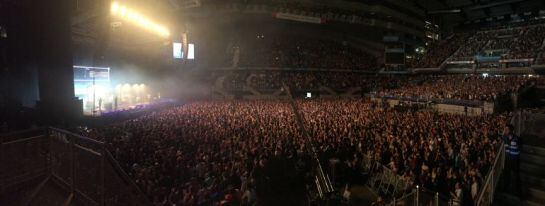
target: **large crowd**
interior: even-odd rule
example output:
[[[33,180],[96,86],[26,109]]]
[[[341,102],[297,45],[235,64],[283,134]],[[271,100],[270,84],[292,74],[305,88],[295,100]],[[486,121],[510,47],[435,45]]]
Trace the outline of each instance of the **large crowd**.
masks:
[[[221,75],[220,76],[223,80],[223,88],[228,91],[233,91],[240,90],[246,87],[250,87],[258,91],[265,92],[275,91],[281,88],[284,84],[296,90],[318,90],[321,86],[325,86],[335,90],[341,91],[355,87],[359,87],[372,89],[380,86],[393,87],[406,82],[400,80],[404,77],[393,78],[386,76],[379,76],[362,73],[344,72],[319,72],[297,71],[243,71],[241,72],[233,72]]]
[[[407,65],[412,68],[430,68],[439,67],[443,62],[449,58],[453,61],[473,61],[475,56],[480,55],[487,56],[487,51],[492,51],[496,55],[501,55],[501,59],[527,59],[536,58],[536,55],[544,51],[545,33],[545,24],[541,21],[531,23],[519,24],[514,23],[512,24],[500,25],[488,28],[471,33],[457,33],[437,43],[431,45],[426,53],[422,56],[417,56],[408,60]]]
[[[466,100],[489,101],[494,101],[501,95],[509,94],[512,92],[517,92],[528,80],[528,78],[523,76],[493,76],[485,77],[478,75],[450,75],[448,76],[429,76],[421,77],[420,81],[412,81],[408,86],[392,89],[386,89],[376,92],[381,96],[387,96],[411,98],[424,99],[445,99]]]
[[[410,68],[433,68],[438,67],[449,57],[458,50],[463,43],[467,40],[469,34],[462,33],[456,34],[450,36],[445,39],[438,42],[434,44],[430,45],[428,49],[424,55],[419,57],[410,59],[408,63]]]
[[[278,200],[280,204],[298,198],[275,199],[266,198],[286,190],[291,195],[300,194],[304,196],[312,187],[311,159],[308,142],[299,131],[288,102],[278,100],[264,101],[220,101],[191,102],[185,105],[156,112],[128,121],[90,130],[86,135],[103,140],[127,172],[156,205],[251,205]],[[473,201],[482,182],[491,165],[500,142],[499,133],[508,118],[504,115],[484,116],[476,117],[438,113],[425,110],[398,110],[384,107],[365,99],[350,99],[320,100],[297,100],[306,127],[327,173],[331,172],[330,161],[338,162],[334,176],[330,175],[335,186],[357,182],[358,176],[362,171],[364,158],[370,158],[385,165],[407,180],[412,186],[419,185],[446,195],[462,187],[468,195],[458,201]],[[297,179],[273,178],[286,173],[288,166],[270,166],[276,161],[292,163]],[[278,184],[287,187],[275,191],[267,186]],[[292,184],[301,181],[302,188]]]
[[[543,51],[543,43],[545,39],[545,25],[541,24],[535,25],[505,28],[501,27],[496,30],[481,31],[476,33],[473,37],[471,37],[467,44],[463,46],[464,49],[456,54],[455,57],[468,57],[476,55],[482,52],[482,50],[504,50],[506,51],[502,58],[505,59],[517,59],[534,58],[539,52]]]
[[[376,70],[376,60],[372,55],[367,53],[362,49],[357,48],[345,42],[340,42],[321,40],[292,38],[288,37],[282,38],[280,37],[273,39],[264,38],[251,45],[247,45],[241,46],[240,53],[240,59],[239,66],[244,67],[270,67],[293,68],[308,68],[331,69],[356,70]]]
[[[310,91],[319,90],[321,86],[327,87],[337,91],[342,92],[355,87],[361,87],[364,92],[370,92],[382,96],[401,98],[430,99],[467,100],[484,101],[493,101],[500,97],[517,91],[527,83],[531,78],[523,76],[489,76],[485,77],[481,75],[437,75],[393,76],[385,75],[381,76],[358,73],[342,72],[292,72],[270,71],[260,71],[242,75],[247,78],[237,80],[233,79],[228,79],[229,85],[239,85],[238,88],[242,88],[244,84],[259,91],[275,91],[281,88],[284,84],[293,89]]]
[[[267,37],[258,35],[257,40],[236,46],[236,58],[232,58],[235,54],[231,48],[227,55],[228,59],[237,59],[235,66],[240,67],[263,67],[304,69],[308,68],[321,69],[377,71],[380,67],[375,56],[349,42],[298,37],[282,36]],[[422,54],[416,54],[406,60],[406,68],[437,68],[448,59],[455,61],[472,61],[476,55],[491,56],[499,56],[503,59],[525,59],[536,58],[537,54],[544,51],[545,31],[545,24],[541,23],[527,25],[515,25],[511,27],[500,26],[472,32],[455,33],[442,40],[429,45],[426,52]],[[225,58],[222,62],[230,62]],[[383,66],[388,70],[388,66]]]
[[[524,28],[521,35],[517,38],[515,38],[509,48],[509,53],[503,58],[510,59],[533,58],[537,55],[536,54],[543,51],[544,42],[545,40],[545,25],[541,24],[542,25],[535,25],[530,27]]]
[[[477,33],[468,38],[467,40],[463,42],[463,43],[458,51],[454,53],[453,57],[455,58],[472,57],[479,53],[481,51],[482,47],[486,45],[489,40],[493,37],[493,34],[486,32],[477,32]]]

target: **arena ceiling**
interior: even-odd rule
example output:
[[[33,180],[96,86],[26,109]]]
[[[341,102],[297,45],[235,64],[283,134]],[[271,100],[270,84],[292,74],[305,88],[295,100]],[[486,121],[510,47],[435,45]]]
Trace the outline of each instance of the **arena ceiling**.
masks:
[[[371,6],[376,5],[381,5],[422,20],[430,20],[445,29],[478,21],[484,22],[488,19],[497,19],[501,16],[508,16],[512,14],[524,15],[525,12],[532,12],[536,13],[540,10],[545,10],[545,0],[290,0],[290,2],[311,2],[318,7],[327,4],[331,6],[351,5],[358,3]],[[108,20],[100,17],[98,12],[100,3],[108,5],[109,0],[94,1],[90,0],[77,0],[73,20],[73,39],[76,44],[85,44],[95,46],[99,50],[106,49],[100,47],[115,47],[127,50],[145,51],[158,50],[163,43],[160,38],[147,34],[129,26],[122,25],[118,30],[115,25],[108,25],[113,28],[100,27],[102,21]],[[205,7],[209,5],[225,1],[209,0],[125,0],[122,2],[131,2],[149,10],[151,14],[162,14],[169,13],[171,18],[165,21],[179,18],[181,14],[194,8]],[[272,1],[262,0],[244,0],[248,3],[281,2],[277,0]],[[95,43],[107,41],[106,46]],[[111,31],[105,35],[99,31]],[[174,24],[181,22],[170,22]]]

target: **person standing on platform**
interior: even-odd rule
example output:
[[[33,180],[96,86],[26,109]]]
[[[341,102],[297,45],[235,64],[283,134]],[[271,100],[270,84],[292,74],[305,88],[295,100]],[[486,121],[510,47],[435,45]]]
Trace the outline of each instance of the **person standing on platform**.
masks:
[[[506,163],[504,173],[505,171],[505,188],[510,188],[511,183],[515,183],[515,188],[517,196],[521,197],[520,174],[520,151],[521,149],[520,138],[514,134],[514,127],[509,124],[504,129],[503,141],[504,141],[506,156]],[[514,176],[514,182],[512,182],[512,176]]]

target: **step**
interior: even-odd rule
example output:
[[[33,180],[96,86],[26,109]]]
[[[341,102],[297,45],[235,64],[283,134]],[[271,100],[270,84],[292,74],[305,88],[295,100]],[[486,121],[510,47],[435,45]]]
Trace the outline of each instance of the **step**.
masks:
[[[521,163],[525,163],[542,166],[545,167],[545,156],[542,156],[529,153],[525,153],[523,152],[520,157]]]
[[[528,206],[545,206],[545,204],[542,204],[544,203],[538,201],[538,202],[531,200],[525,200],[524,202],[523,200],[523,205]]]
[[[545,203],[545,188],[539,187],[528,187],[526,193],[526,199],[533,201],[531,202],[536,202]]]
[[[541,187],[545,188],[545,178],[542,178],[531,175],[525,174],[521,174],[520,176],[522,183],[522,185],[526,187],[527,186],[534,186]]]
[[[530,154],[532,155],[541,156],[545,157],[545,148],[524,144],[522,147],[522,153]]]
[[[529,172],[531,174],[541,174],[545,175],[545,166],[529,163],[525,162],[521,162],[520,165],[520,170],[525,172]]]
[[[497,193],[494,199],[494,201],[492,205],[504,206],[519,205],[520,205],[520,199],[517,197],[513,195],[507,193],[499,192],[501,193]]]
[[[66,191],[62,186],[58,185],[52,181],[48,181],[47,183],[31,201],[29,204],[31,206],[41,206],[58,205],[62,205],[65,201],[66,199],[69,195],[69,191]]]
[[[534,177],[538,178],[545,179],[545,173],[539,171],[543,170],[539,168],[541,167],[537,167],[534,165],[528,165],[524,163],[521,163],[520,170],[521,175],[533,176]]]
[[[494,200],[494,203],[491,205],[506,206],[545,206],[541,201],[542,200],[532,200],[534,199],[528,200],[522,200],[522,203],[519,198],[514,195],[505,193],[499,193]]]

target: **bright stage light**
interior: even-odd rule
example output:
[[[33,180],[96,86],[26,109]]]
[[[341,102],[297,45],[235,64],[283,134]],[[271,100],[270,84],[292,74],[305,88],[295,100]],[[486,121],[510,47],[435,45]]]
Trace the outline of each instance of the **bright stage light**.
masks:
[[[116,14],[119,10],[119,4],[116,2],[112,2],[111,8],[111,12],[112,14]]]
[[[144,29],[157,34],[162,37],[166,38],[166,37],[170,36],[169,30],[165,27],[161,25],[154,23],[153,21],[134,10],[129,8],[114,1],[111,5],[111,14],[119,17],[143,28]]]
[[[122,6],[121,6],[119,11],[119,15],[122,17],[125,17],[127,12],[127,11],[126,7]]]

